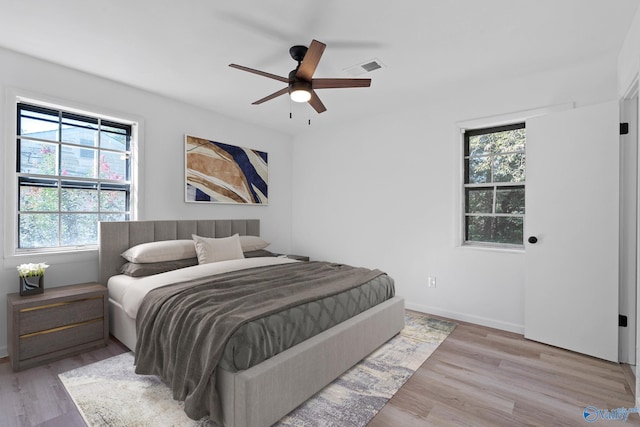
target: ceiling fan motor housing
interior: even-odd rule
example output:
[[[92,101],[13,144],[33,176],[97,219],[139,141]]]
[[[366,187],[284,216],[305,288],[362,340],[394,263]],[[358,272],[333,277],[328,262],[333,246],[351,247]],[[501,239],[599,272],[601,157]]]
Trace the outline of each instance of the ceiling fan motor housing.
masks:
[[[301,89],[305,88],[309,90],[312,88],[311,82],[301,79],[300,78],[296,76],[298,69],[296,68],[290,72],[288,76],[289,80],[289,87],[294,90],[297,89]]]

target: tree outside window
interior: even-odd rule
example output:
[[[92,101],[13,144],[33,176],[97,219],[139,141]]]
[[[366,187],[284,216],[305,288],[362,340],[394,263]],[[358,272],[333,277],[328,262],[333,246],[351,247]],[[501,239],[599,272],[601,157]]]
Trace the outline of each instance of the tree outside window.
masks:
[[[525,147],[526,135],[524,122],[512,125],[481,129],[467,130],[464,135],[464,168],[465,172],[464,193],[464,221],[465,243],[471,244],[475,243],[522,246],[525,208]]]

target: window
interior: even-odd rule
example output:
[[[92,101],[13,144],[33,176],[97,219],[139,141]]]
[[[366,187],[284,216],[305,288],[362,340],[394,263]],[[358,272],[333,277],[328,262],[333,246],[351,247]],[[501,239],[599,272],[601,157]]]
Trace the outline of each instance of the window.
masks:
[[[525,123],[504,126],[470,130],[464,132],[464,239],[466,244],[497,244],[503,246],[516,245],[523,246],[523,229],[525,209]]]
[[[130,216],[131,182],[131,152],[132,124],[113,121],[104,118],[19,102],[17,106],[16,166],[17,198],[17,252],[71,248],[98,244],[98,221],[128,220]]]

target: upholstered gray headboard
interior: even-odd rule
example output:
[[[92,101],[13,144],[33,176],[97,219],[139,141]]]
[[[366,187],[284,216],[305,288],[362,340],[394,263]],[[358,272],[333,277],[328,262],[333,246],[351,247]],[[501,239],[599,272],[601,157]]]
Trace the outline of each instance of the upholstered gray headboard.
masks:
[[[104,222],[99,223],[99,282],[106,286],[108,278],[119,273],[121,267],[125,262],[121,255],[127,249],[138,244],[156,241],[182,239],[191,239],[193,234],[206,237],[227,237],[235,234],[244,235],[260,236],[260,221],[256,219],[242,220],[171,220]]]

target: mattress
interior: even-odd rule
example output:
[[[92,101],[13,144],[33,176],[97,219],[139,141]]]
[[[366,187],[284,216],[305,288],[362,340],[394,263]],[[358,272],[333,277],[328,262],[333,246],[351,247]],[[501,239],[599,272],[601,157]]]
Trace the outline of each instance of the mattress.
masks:
[[[242,325],[230,338],[225,347],[219,366],[230,372],[247,369],[259,363],[364,311],[394,296],[394,280],[384,274],[360,286],[347,291],[289,309]]]
[[[273,314],[269,316],[246,323],[236,330],[227,343],[218,365],[231,373],[247,369],[376,305],[394,296],[395,292],[393,279],[386,275],[380,275],[372,280],[350,290]],[[291,259],[271,257],[267,258],[254,258],[199,265],[143,278],[133,278],[122,275],[112,277],[108,284],[110,298],[121,305],[127,314],[134,318],[144,296],[151,289],[173,283],[177,283],[197,277],[261,266],[300,262]]]
[[[133,319],[137,317],[137,312],[144,297],[149,291],[158,287],[190,280],[205,276],[264,266],[300,262],[295,260],[282,257],[255,257],[217,262],[193,266],[145,277],[130,277],[122,274],[110,277],[107,284],[110,299],[120,304],[127,315]]]

